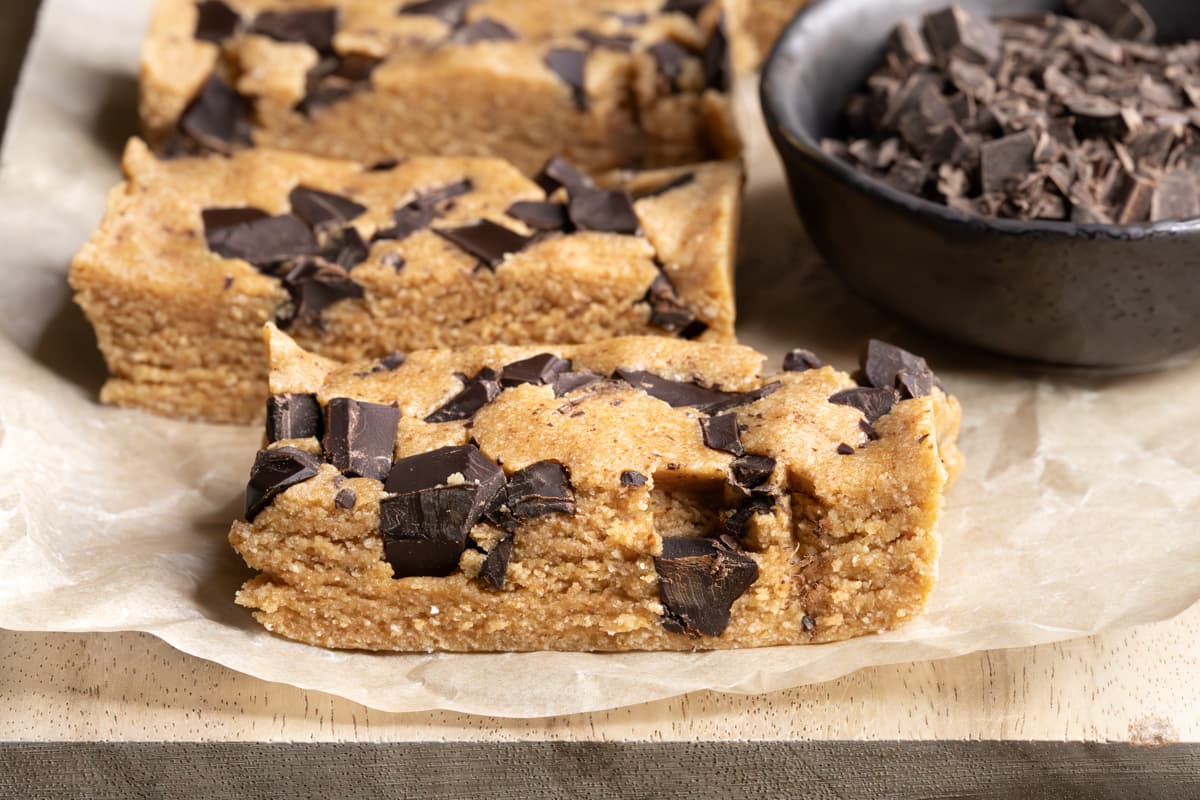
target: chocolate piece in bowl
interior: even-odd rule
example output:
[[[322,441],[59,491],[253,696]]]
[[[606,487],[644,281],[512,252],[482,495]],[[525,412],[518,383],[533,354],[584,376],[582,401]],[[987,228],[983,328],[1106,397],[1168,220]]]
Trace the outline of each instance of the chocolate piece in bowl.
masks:
[[[955,444],[960,414],[957,400],[932,384],[928,395],[901,400],[894,389],[856,387],[852,377],[827,366],[763,376],[760,354],[743,347],[644,336],[554,347],[485,346],[410,352],[394,370],[372,374],[370,360],[340,365],[306,352],[285,334],[270,328],[271,391],[279,397],[315,397],[320,405],[350,401],[396,412],[394,463],[383,477],[345,476],[328,457],[279,444],[266,451],[281,467],[251,474],[252,516],[233,526],[229,541],[257,573],[237,595],[263,625],[280,635],[323,647],[405,651],[590,650],[602,651],[714,649],[834,641],[895,628],[919,614],[934,583],[939,547],[937,526],[944,490],[962,465]],[[462,375],[500,374],[496,392],[468,418],[430,419],[462,386]],[[844,391],[888,392],[892,406],[871,411],[875,437],[863,432],[863,409],[834,401]],[[566,374],[595,377],[565,393],[555,390]],[[889,352],[901,367],[925,363],[903,351]],[[892,381],[899,370],[870,370]]]

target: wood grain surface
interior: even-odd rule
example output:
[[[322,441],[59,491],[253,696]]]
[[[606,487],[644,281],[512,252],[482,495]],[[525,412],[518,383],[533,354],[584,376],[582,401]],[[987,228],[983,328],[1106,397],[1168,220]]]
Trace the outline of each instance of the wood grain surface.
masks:
[[[871,669],[828,683],[758,696],[737,696],[703,693],[606,712],[533,720],[504,720],[449,713],[388,714],[331,696],[261,681],[182,654],[150,636],[138,634],[33,634],[0,631],[0,741],[170,740],[234,740],[272,742],[519,741],[822,740],[967,739],[1119,741],[1150,745],[1200,739],[1200,606],[1173,621],[1063,644],[978,654],[941,661]]]
[[[298,800],[352,796],[361,800],[434,797],[461,800],[534,800],[541,798],[693,798],[716,797],[869,799],[897,797],[950,798],[1011,798],[1022,800],[1192,800],[1200,791],[1200,774],[1195,769],[1200,746],[1169,746],[1150,751],[1125,745],[996,743],[832,743],[828,742],[595,744],[532,742],[511,744],[286,746],[255,744],[171,745],[96,744],[88,746],[56,745],[0,746],[0,796],[35,800],[68,796],[102,800],[181,797],[197,800],[235,798]]]

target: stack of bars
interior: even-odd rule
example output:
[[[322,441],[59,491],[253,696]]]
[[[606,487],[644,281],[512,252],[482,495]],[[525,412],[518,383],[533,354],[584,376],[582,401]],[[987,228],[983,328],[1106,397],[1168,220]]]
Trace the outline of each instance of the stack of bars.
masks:
[[[958,470],[959,406],[921,357],[874,341],[854,378],[797,349],[774,377],[762,375],[763,356],[735,343],[733,277],[742,176],[730,97],[730,45],[752,38],[750,0],[563,0],[550,15],[534,0],[345,0],[323,6],[270,0],[159,0],[143,56],[143,139],[131,140],[103,222],[72,264],[71,281],[110,368],[103,401],[188,419],[252,424],[266,414],[265,445],[253,459],[243,521],[234,522],[230,542],[257,574],[237,596],[271,632],[323,647],[411,651],[708,649],[833,641],[890,629],[921,613],[936,578],[943,492]]]

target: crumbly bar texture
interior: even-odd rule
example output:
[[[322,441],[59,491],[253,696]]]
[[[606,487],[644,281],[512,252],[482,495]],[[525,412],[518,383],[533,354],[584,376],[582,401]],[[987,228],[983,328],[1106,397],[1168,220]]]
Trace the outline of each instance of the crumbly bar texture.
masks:
[[[562,155],[592,173],[618,168],[650,168],[734,157],[741,148],[731,114],[727,36],[719,3],[698,0],[556,0],[550,4],[523,0],[295,0],[158,0],[144,50],[141,74],[141,115],[146,138],[164,152],[228,151],[251,144],[366,162],[408,155],[499,156],[531,175],[551,156]]]
[[[599,186],[558,159],[534,182],[507,163],[495,159],[416,158],[380,168],[256,148],[231,155],[161,160],[135,139],[124,153],[125,182],[111,193],[105,220],[72,264],[70,278],[78,302],[93,325],[111,373],[102,400],[192,419],[242,423],[261,417],[266,390],[266,362],[259,337],[263,324],[274,319],[313,351],[343,360],[381,357],[393,351],[487,343],[583,342],[624,335],[662,335],[732,341],[734,317],[732,274],[741,183],[740,167],[732,162],[612,176],[608,187]]]
[[[642,336],[551,348],[494,346],[413,352],[403,361],[339,364],[305,351],[282,332],[268,328],[272,396],[265,447],[256,457],[247,491],[247,520],[234,523],[229,541],[257,574],[236,597],[275,634],[323,647],[405,651],[692,650],[828,642],[890,630],[921,614],[936,577],[940,544],[937,525],[944,489],[962,465],[956,444],[961,408],[918,357],[880,342],[871,342],[860,384],[804,351],[793,352],[775,377],[761,376],[762,356],[748,348]]]
[[[733,33],[732,40],[733,63],[738,71],[752,71],[759,68],[787,24],[811,0],[724,0]]]

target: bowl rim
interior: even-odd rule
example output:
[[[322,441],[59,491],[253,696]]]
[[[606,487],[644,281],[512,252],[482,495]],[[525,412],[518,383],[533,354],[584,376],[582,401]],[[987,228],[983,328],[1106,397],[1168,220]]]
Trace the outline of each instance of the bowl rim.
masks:
[[[787,25],[774,44],[762,68],[759,86],[759,97],[766,124],[776,148],[784,150],[784,143],[835,179],[890,205],[914,215],[934,218],[944,223],[985,229],[1004,234],[1036,234],[1074,238],[1106,238],[1126,240],[1200,233],[1200,217],[1151,223],[1117,224],[1087,224],[1050,220],[1019,220],[966,212],[899,190],[824,151],[817,140],[807,130],[797,130],[786,122],[787,89],[775,74],[782,70],[792,41],[807,38],[805,23],[809,16],[835,4],[839,0],[811,0]]]

